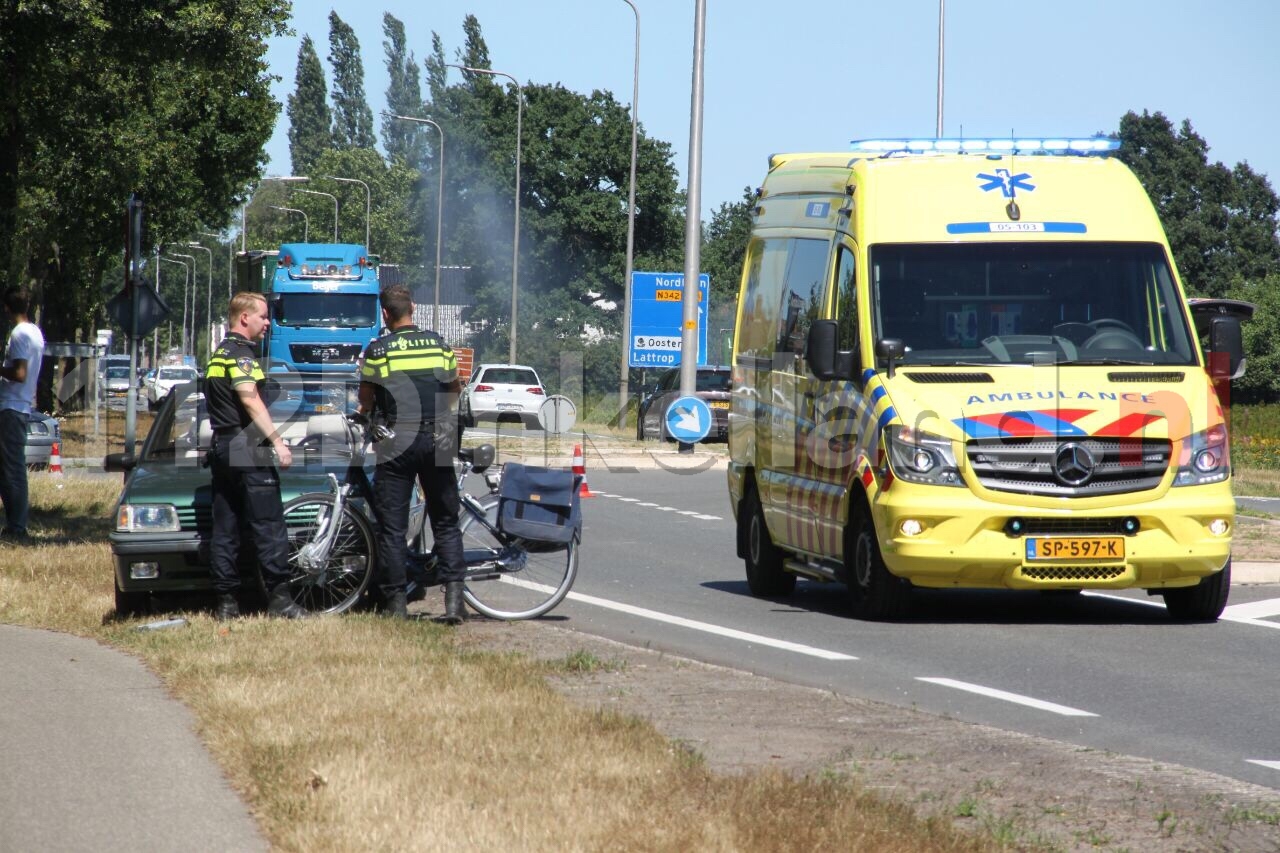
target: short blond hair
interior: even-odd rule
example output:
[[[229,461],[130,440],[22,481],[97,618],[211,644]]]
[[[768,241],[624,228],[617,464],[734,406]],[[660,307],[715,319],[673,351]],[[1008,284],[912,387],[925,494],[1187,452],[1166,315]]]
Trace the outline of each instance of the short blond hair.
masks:
[[[232,327],[236,324],[240,316],[256,307],[255,303],[266,305],[266,297],[260,293],[245,291],[240,291],[234,295],[229,304],[228,313],[228,322]]]

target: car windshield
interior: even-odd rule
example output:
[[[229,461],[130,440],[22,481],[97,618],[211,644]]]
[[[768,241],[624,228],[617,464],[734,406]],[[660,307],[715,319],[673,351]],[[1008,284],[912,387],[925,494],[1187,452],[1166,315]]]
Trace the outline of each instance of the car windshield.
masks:
[[[479,381],[485,383],[536,386],[540,384],[536,375],[533,370],[524,368],[514,368],[505,367],[501,368],[487,368]]]
[[[190,381],[197,378],[197,374],[194,368],[161,368],[158,374],[158,379],[162,380],[181,381]]]
[[[268,401],[268,409],[276,429],[294,451],[296,461],[300,454],[349,457],[350,451],[344,424],[346,415],[354,411],[358,402],[358,385],[355,381],[333,380],[322,382],[269,382],[263,392]],[[192,390],[167,404],[161,411],[143,448],[143,461],[170,460],[199,460],[212,442],[212,433],[203,395],[199,390]]]
[[[277,324],[289,326],[323,326],[368,327],[373,325],[378,314],[376,294],[310,293],[287,293],[280,296],[273,307],[273,319]]]
[[[1035,243],[891,244],[873,246],[869,255],[876,340],[899,339],[905,345],[904,363],[938,365],[1015,363],[1196,365],[1195,349],[1169,264],[1161,247],[1155,244],[1039,242]]]
[[[729,372],[706,372],[698,371],[696,378],[696,391],[712,392],[719,391],[729,391],[731,376]]]
[[[106,377],[109,379],[129,379],[130,370],[126,367],[110,367],[106,372]]]

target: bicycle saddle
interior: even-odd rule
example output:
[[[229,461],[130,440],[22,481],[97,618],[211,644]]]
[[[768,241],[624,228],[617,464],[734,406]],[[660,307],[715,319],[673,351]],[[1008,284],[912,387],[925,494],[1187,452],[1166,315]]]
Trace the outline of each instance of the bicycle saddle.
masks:
[[[459,450],[459,458],[472,464],[472,470],[476,473],[482,473],[493,463],[496,453],[494,446],[490,444],[483,444],[474,448],[463,448]]]

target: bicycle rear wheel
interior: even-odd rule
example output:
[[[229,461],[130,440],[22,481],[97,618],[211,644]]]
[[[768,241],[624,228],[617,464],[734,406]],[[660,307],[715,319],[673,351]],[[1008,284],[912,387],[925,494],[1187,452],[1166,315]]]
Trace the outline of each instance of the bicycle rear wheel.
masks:
[[[548,612],[564,599],[575,581],[578,565],[578,543],[576,539],[552,551],[538,544],[515,540],[512,545],[505,545],[464,506],[460,526],[468,570],[463,597],[471,607],[483,615],[502,620],[517,620],[534,618]],[[495,496],[480,499],[487,521],[496,528],[498,513],[498,500]],[[511,571],[495,571],[482,565],[496,560],[513,566]]]
[[[324,523],[332,515],[334,500],[331,494],[305,494],[290,501],[283,507],[289,539],[290,586],[294,600],[311,612],[334,614],[349,610],[359,602],[369,584],[375,563],[376,545],[372,528],[367,519],[349,505],[345,505],[333,547],[325,564],[317,567],[307,567],[300,564],[298,553],[303,546],[315,539]]]

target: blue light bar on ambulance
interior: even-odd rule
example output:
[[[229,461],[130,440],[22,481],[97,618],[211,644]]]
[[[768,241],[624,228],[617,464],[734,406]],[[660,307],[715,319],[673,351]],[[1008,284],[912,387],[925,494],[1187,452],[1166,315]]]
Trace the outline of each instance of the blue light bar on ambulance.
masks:
[[[995,154],[1089,154],[1106,155],[1120,148],[1120,140],[1108,137],[1069,138],[1065,137],[1047,137],[1043,138],[891,138],[853,140],[850,147],[856,152],[886,154],[895,153],[972,153]]]

